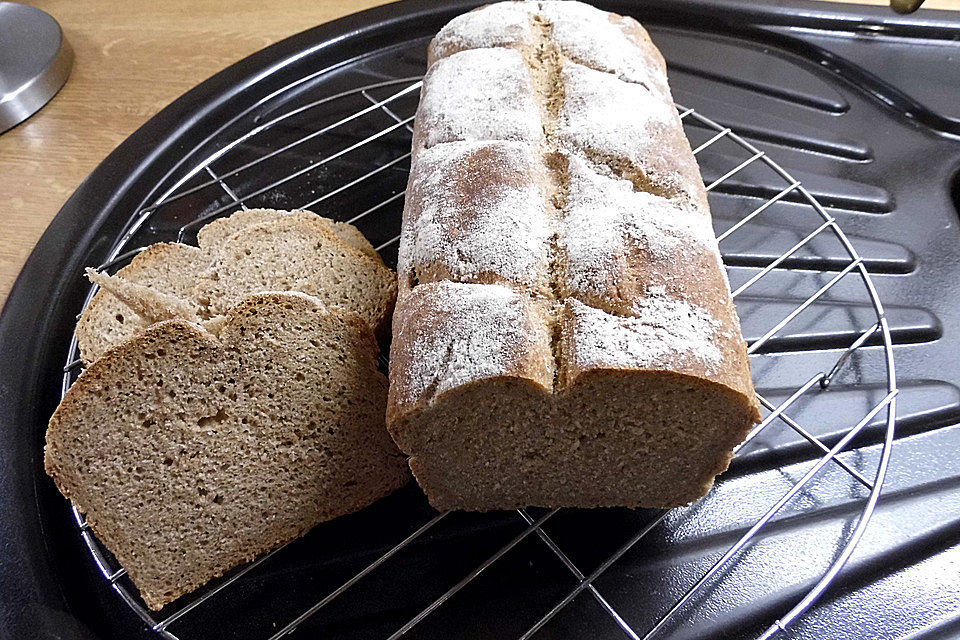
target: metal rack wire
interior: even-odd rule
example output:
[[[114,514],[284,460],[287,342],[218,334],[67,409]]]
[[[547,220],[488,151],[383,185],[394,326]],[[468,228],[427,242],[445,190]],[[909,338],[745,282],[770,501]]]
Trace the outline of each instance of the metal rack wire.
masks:
[[[736,559],[776,514],[830,465],[837,465],[868,490],[860,515],[837,556],[810,591],[760,636],[765,639],[776,635],[801,616],[830,585],[857,545],[877,504],[892,449],[897,389],[890,332],[883,308],[864,261],[832,217],[801,184],[772,159],[735,132],[688,108],[678,107],[685,126],[710,135],[693,150],[698,154],[723,142],[739,150],[741,157],[706,186],[708,191],[717,190],[750,167],[763,165],[782,179],[783,187],[719,235],[720,244],[735,234],[749,233],[751,221],[774,210],[777,202],[788,201],[808,206],[821,221],[793,245],[733,290],[735,299],[775,270],[789,269],[784,263],[816,239],[832,235],[842,246],[849,260],[827,282],[749,345],[749,352],[755,355],[803,312],[844,279],[858,278],[875,314],[875,322],[861,329],[857,338],[840,352],[831,369],[815,372],[780,404],[758,397],[768,413],[737,450],[749,447],[757,436],[777,423],[794,430],[821,454],[798,481],[718,559],[652,627],[644,631],[632,628],[596,586],[597,580],[644,537],[663,524],[669,512],[661,512],[588,573],[584,573],[543,527],[559,511],[555,509],[536,517],[522,508],[517,513],[526,527],[390,635],[390,640],[402,637],[525,539],[534,536],[558,558],[577,584],[520,637],[532,637],[581,593],[586,591],[627,636],[635,639],[659,637],[673,618],[703,592],[705,587]],[[404,78],[368,84],[310,101],[259,122],[195,161],[149,205],[134,213],[100,269],[114,270],[144,249],[130,244],[159,211],[186,198],[209,200],[201,213],[181,225],[169,240],[183,241],[205,221],[249,206],[254,201],[389,139],[398,141],[389,157],[342,181],[321,184],[320,194],[300,201],[283,200],[283,208],[312,208],[375,183],[390,172],[403,168],[409,159],[408,144],[420,78]],[[832,447],[825,444],[786,412],[802,398],[826,391],[853,354],[869,344],[880,345],[887,379],[885,393]],[[189,639],[190,627],[180,624],[187,613],[208,605],[211,598],[232,588],[278,552],[268,553],[162,617],[148,611],[123,579],[125,574],[91,532],[82,515],[74,509],[77,526],[104,578],[146,625],[168,640]],[[358,139],[346,141],[338,150],[313,160],[266,184],[250,186],[242,179],[270,160],[293,157],[305,144],[341,133],[345,125],[386,115],[390,124],[372,126],[372,132]],[[287,636],[326,606],[443,520],[447,514],[436,514],[348,580],[290,620],[280,622],[270,640]],[[865,476],[838,456],[863,429],[885,410],[885,428],[882,447],[872,479]],[[272,134],[293,118],[339,107],[361,98],[367,105],[271,149]],[[400,190],[385,198],[362,202],[363,210],[346,221],[356,223],[380,216],[395,228],[404,191]],[[258,156],[221,171],[213,167],[253,140],[262,148]],[[69,347],[62,384],[65,394],[81,367],[75,336]],[[393,235],[377,245],[378,252],[394,249],[400,235]],[[285,95],[282,89],[263,101],[260,108]],[[97,290],[92,286],[86,299],[87,304]]]

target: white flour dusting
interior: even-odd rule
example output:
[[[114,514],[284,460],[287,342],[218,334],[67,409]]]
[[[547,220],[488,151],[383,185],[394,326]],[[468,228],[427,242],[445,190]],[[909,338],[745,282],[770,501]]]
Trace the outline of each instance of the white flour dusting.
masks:
[[[520,53],[511,49],[488,48],[463,51],[434,63],[426,78],[418,114],[418,125],[423,137],[423,146],[430,147],[439,143],[464,140],[519,140],[537,142],[543,137],[541,112],[535,100],[531,77]]]
[[[609,14],[587,4],[565,0],[541,2],[502,2],[489,5],[456,17],[440,30],[433,44],[435,55],[441,58],[461,50],[497,47],[534,47],[537,39],[532,23],[533,16],[539,16],[550,23],[552,39],[563,54],[587,66],[613,74],[625,81],[644,85],[663,100],[672,101],[669,88],[664,78],[660,62],[651,51],[646,51],[630,39],[619,24],[611,21]],[[637,26],[637,31],[643,34],[642,27]]]
[[[399,251],[398,272],[407,274],[413,269],[438,264],[447,269],[453,278],[460,280],[474,279],[484,274],[493,274],[518,285],[546,287],[549,277],[548,241],[551,234],[551,221],[546,209],[546,196],[535,178],[543,172],[540,159],[528,144],[516,142],[457,142],[437,145],[418,154],[413,171],[414,178]]]
[[[572,341],[573,365],[579,368],[606,367],[628,369],[676,369],[684,366],[699,365],[705,368],[707,375],[715,374],[722,362],[722,353],[714,341],[721,324],[704,309],[650,290],[647,297],[637,302],[634,308],[637,317],[616,316],[586,305],[574,299],[568,299],[565,303],[574,317]]]
[[[609,14],[589,5],[577,2],[562,1],[558,2],[542,2],[539,14],[552,24],[552,38],[563,54],[583,64],[598,70],[611,73],[623,80],[643,85],[661,100],[672,102],[669,90],[658,62],[628,38],[618,25],[611,21]]]
[[[420,331],[418,327],[405,327],[403,331],[418,331],[418,337],[409,353],[404,355],[407,388],[406,395],[410,402],[415,402],[429,391],[434,395],[475,380],[508,374],[523,356],[539,345],[550,344],[546,327],[532,322],[524,297],[505,286],[442,282],[434,285],[421,285],[413,290],[409,304],[423,304],[427,316],[435,319]]]
[[[560,233],[560,243],[567,260],[566,275],[568,288],[602,294],[625,273],[628,260],[635,256],[634,248],[642,248],[654,260],[670,260],[683,259],[685,249],[715,251],[717,244],[709,219],[687,205],[649,193],[636,191],[629,181],[597,174],[583,159],[570,155],[570,189]]]
[[[636,161],[663,151],[658,148],[658,131],[676,126],[677,113],[674,106],[665,102],[641,86],[623,82],[613,75],[591,69],[579,64],[567,62],[561,72],[566,88],[565,99],[559,115],[556,131],[557,137],[566,148],[577,150],[591,150],[607,155]]]
[[[620,162],[646,168],[652,158],[666,167],[651,180],[685,180],[669,161],[680,124],[658,58],[626,36],[633,27],[591,7],[575,2],[498,3],[456,18],[437,36],[433,54],[443,57],[428,72],[418,117],[421,148],[416,149],[399,255],[399,272],[439,265],[454,279],[470,280],[493,273],[514,288],[538,287],[553,277],[566,277],[568,290],[604,294],[625,284],[632,262],[646,260],[668,280],[678,278],[669,265],[705,251],[718,251],[709,216],[686,199],[670,199],[646,192],[616,174]],[[402,345],[403,377],[393,385],[408,403],[484,378],[511,375],[537,376],[552,370],[551,331],[529,294],[504,286],[443,281],[415,286],[401,302],[401,322],[395,345]],[[705,307],[669,295],[665,286],[650,286],[623,316],[610,314],[573,299],[559,300],[572,324],[565,329],[561,360],[576,368],[691,370],[710,377],[723,365],[723,341],[736,339]],[[536,45],[535,14],[551,22],[553,42],[567,57],[560,72],[565,96],[549,143],[570,157],[570,186],[560,220],[546,203],[543,122],[531,75],[520,52],[510,48]],[[550,274],[550,238],[555,231],[563,265],[560,273]],[[610,158],[609,166],[593,165],[596,154]],[[670,282],[671,292],[683,284]]]
[[[495,47],[520,46],[533,46],[535,38],[530,19],[537,9],[537,3],[517,2],[503,2],[489,5],[456,17],[439,31],[434,42],[434,50],[438,56],[444,56],[459,50]]]

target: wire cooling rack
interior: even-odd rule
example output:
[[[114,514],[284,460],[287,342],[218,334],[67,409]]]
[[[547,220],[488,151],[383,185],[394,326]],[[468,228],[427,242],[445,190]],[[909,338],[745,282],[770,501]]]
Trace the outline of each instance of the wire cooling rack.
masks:
[[[529,639],[583,593],[588,594],[628,638],[662,637],[680,622],[680,614],[710,597],[711,586],[741,560],[779,512],[823,476],[827,465],[836,465],[862,486],[857,517],[814,584],[787,613],[771,623],[760,638],[772,638],[798,619],[827,589],[860,541],[878,501],[893,443],[897,389],[890,333],[881,303],[863,259],[834,220],[801,183],[745,138],[690,108],[678,107],[684,126],[707,177],[707,192],[742,196],[743,212],[718,235],[725,262],[736,267],[739,258],[722,250],[730,239],[757,232],[753,224],[764,217],[786,215],[777,204],[800,205],[811,214],[808,229],[796,232],[796,242],[777,256],[743,263],[754,270],[732,288],[735,300],[773,273],[793,270],[818,278],[822,285],[748,342],[752,358],[760,357],[799,316],[844,281],[855,279],[875,316],[850,333],[848,343],[832,350],[832,366],[810,371],[806,381],[776,402],[759,395],[766,416],[738,448],[738,456],[774,427],[795,430],[814,452],[803,474],[666,610],[644,629],[631,626],[596,582],[653,530],[670,526],[669,511],[656,513],[599,563],[584,572],[544,526],[558,511],[517,510],[524,527],[509,541],[468,571],[388,635],[391,640],[405,636],[439,609],[456,616],[454,596],[528,538],[537,540],[562,563],[573,583],[553,605],[537,612],[536,620],[520,637]],[[258,115],[246,124],[229,123],[203,146],[184,154],[178,177],[152,204],[133,213],[99,270],[115,271],[153,241],[193,242],[196,230],[205,222],[240,209],[263,207],[310,209],[360,226],[389,264],[395,260],[414,112],[422,82],[418,76],[363,84],[332,95],[310,95],[305,77],[257,103]],[[271,552],[156,614],[145,608],[122,569],[95,537],[81,514],[74,509],[76,525],[101,573],[118,595],[160,638],[189,640],[198,615],[217,607],[234,592],[256,584],[252,576],[268,567],[280,550]],[[787,413],[799,400],[825,393],[864,346],[879,357],[887,380],[880,398],[863,411],[861,419],[845,427],[836,443],[826,444]],[[449,514],[427,515],[420,525],[335,589],[286,618],[276,620],[264,637],[274,640],[293,634],[335,601],[410,546],[418,543]],[[874,466],[865,473],[839,456],[870,423],[883,423],[882,445]],[[81,367],[75,336],[69,347],[62,384],[65,394]],[[839,243],[845,256],[841,262],[816,260],[816,247],[826,236]],[[774,192],[751,190],[751,175],[759,169],[773,174],[782,186]],[[234,636],[245,624],[241,615],[220,636]],[[795,205],[789,222],[797,229]],[[92,286],[85,304],[96,294]]]

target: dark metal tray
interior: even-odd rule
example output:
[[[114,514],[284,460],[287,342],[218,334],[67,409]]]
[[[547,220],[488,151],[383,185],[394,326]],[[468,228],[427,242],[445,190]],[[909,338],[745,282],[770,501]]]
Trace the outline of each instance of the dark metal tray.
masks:
[[[905,19],[879,9],[801,2],[650,0],[644,3],[598,2],[599,6],[642,19],[668,59],[676,100],[738,133],[802,181],[857,247],[886,310],[898,371],[897,436],[883,497],[864,539],[822,599],[788,631],[794,637],[948,638],[960,636],[960,371],[960,236],[957,217],[960,116],[960,17],[931,11]],[[157,638],[104,580],[79,536],[71,511],[41,470],[45,423],[60,397],[63,368],[75,320],[88,292],[81,267],[105,262],[116,239],[130,230],[130,247],[172,238],[187,221],[231,204],[229,191],[197,189],[136,229],[130,219],[179,181],[195,160],[278,112],[354,87],[423,73],[426,41],[450,18],[477,3],[413,1],[389,5],[306,31],[239,62],[180,98],[125,141],[76,191],[41,239],[12,291],[0,321],[0,638]],[[770,429],[742,454],[715,492],[692,508],[668,515],[592,584],[641,636],[821,454],[790,429]],[[657,637],[754,638],[801,599],[839,553],[864,505],[865,490],[833,464],[822,481],[803,492],[681,611]],[[178,620],[179,638],[267,637],[436,515],[413,485],[361,513],[323,525]],[[527,527],[514,512],[499,514],[450,514],[311,618],[291,637],[386,638]],[[541,540],[530,535],[406,636],[420,638],[518,637],[574,587],[578,581]],[[780,403],[814,372],[828,368],[876,318],[861,292],[843,280],[753,359],[760,393]],[[789,413],[831,447],[887,392],[880,339],[872,335],[830,389]],[[817,242],[784,261],[737,303],[746,331],[777,322],[848,264],[840,246]],[[658,515],[644,510],[568,510],[554,516],[543,528],[584,573],[589,573]],[[734,286],[745,283],[803,236],[802,201],[784,196],[771,219],[759,217],[723,247]],[[338,184],[361,166],[381,166],[410,142],[397,135],[348,163],[333,164],[305,179],[246,201],[251,206],[293,206],[312,199],[323,185]],[[771,198],[782,188],[769,173],[749,171],[736,175],[711,197],[719,233],[735,224],[748,204]],[[535,637],[624,637],[623,628],[584,591]],[[318,213],[349,220],[359,202],[376,202],[403,189],[407,170],[400,161],[383,172],[373,190],[317,203]],[[860,433],[841,460],[866,474],[876,467],[887,423],[879,416]],[[256,177],[224,181],[242,196],[318,155],[308,146],[264,164]],[[398,199],[357,223],[390,262],[394,260]],[[268,150],[251,138],[215,165],[220,176]],[[708,182],[727,159],[719,146],[698,155]],[[304,124],[293,120],[279,135],[302,136]],[[345,131],[342,144],[370,132]]]

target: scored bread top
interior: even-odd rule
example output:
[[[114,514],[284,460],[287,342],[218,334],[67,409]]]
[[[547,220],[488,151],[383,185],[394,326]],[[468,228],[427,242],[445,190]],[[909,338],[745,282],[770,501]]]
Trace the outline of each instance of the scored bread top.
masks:
[[[248,210],[206,224],[198,233],[199,248],[178,244],[153,245],[132,260],[131,264],[118,271],[115,289],[127,281],[182,300],[181,306],[195,308],[201,320],[206,320],[221,314],[246,295],[266,290],[293,290],[311,294],[330,304],[357,312],[378,332],[384,331],[391,314],[396,292],[395,278],[372,247],[355,228],[304,211]],[[141,331],[158,318],[145,318],[108,291],[99,291],[84,311],[76,331],[82,359],[89,364],[107,350]]]
[[[560,322],[561,332],[560,349],[564,356],[559,376],[560,388],[569,387],[581,374],[598,369],[649,370],[673,371],[726,386],[744,395],[748,403],[753,405],[759,420],[748,360],[734,310],[711,313],[706,306],[689,303],[667,295],[655,288],[634,307],[635,315],[612,314],[587,305],[574,298],[565,300]]]
[[[535,99],[533,81],[522,56],[516,50],[501,49],[466,50],[434,64],[426,74],[413,135],[413,149],[429,148],[437,144],[458,141],[511,140],[538,141],[543,134],[540,110]]]
[[[500,2],[483,6],[455,17],[440,30],[430,43],[428,50],[428,68],[433,66],[436,61],[464,50],[501,47],[519,50],[531,49],[536,45],[537,39],[532,21],[540,3],[528,2]]]
[[[633,18],[603,11],[587,4],[553,1],[540,3],[539,13],[551,26],[551,35],[563,55],[568,59],[599,71],[610,73],[627,82],[640,84],[665,101],[672,102],[670,90],[666,80],[666,63],[644,28]]]
[[[599,365],[623,368],[702,368],[705,374],[716,373],[723,361],[723,355],[715,340],[721,323],[703,308],[661,294],[647,296],[636,302],[636,316],[618,316],[587,305],[574,298],[564,301],[564,340],[568,355],[567,367],[583,369]]]
[[[490,378],[518,378],[555,394],[565,391],[585,372],[595,370],[654,370],[675,372],[737,391],[759,417],[744,343],[712,227],[703,182],[667,85],[664,61],[638,22],[575,2],[507,2],[482,7],[452,20],[430,44],[428,69],[415,126],[416,135],[400,245],[400,292],[394,326],[388,425],[396,425],[449,390]],[[492,107],[477,96],[501,96],[506,77],[521,97]],[[495,113],[475,113],[481,103]],[[477,70],[470,76],[452,70]]]
[[[549,310],[532,299],[504,286],[443,281],[418,285],[402,298],[404,303],[397,309],[390,361],[401,363],[400,375],[391,375],[387,416],[411,403],[427,402],[446,391],[478,379],[495,376],[509,376],[528,380],[546,389],[552,389],[555,374],[551,343]]]
[[[437,145],[421,152],[412,170],[402,230],[405,240],[398,255],[398,271],[406,285],[441,280],[481,282],[505,282],[543,293],[549,289],[549,238],[552,232],[552,211],[548,211],[549,177],[530,146],[520,142],[457,142]]]
[[[575,383],[579,376],[592,370],[655,370],[676,372],[723,385],[749,397],[753,387],[735,313],[711,313],[706,307],[677,299],[656,288],[637,300],[631,314],[614,314],[588,305],[573,297],[563,301],[555,312],[545,301],[538,301],[502,285],[458,283],[443,281],[420,285],[400,297],[395,320],[387,417],[388,425],[399,421],[410,411],[431,404],[448,391],[486,378],[512,378],[525,381],[549,393],[560,393]]]
[[[528,54],[538,43],[537,29],[548,28],[559,51],[568,59],[614,75],[625,81],[641,84],[667,101],[672,101],[666,79],[666,63],[644,29],[635,19],[603,11],[589,5],[562,0],[538,2],[502,2],[484,6],[454,18],[441,29],[431,43],[428,52],[428,67],[438,60],[464,50],[500,47],[515,49]]]
[[[556,132],[559,143],[566,149],[581,154],[600,166],[606,166],[635,182],[639,189],[671,197],[682,196],[705,208],[707,204],[702,180],[675,106],[641,85],[621,81],[616,76],[568,61],[560,69],[560,81],[564,87],[564,100],[557,119]]]
[[[668,294],[696,303],[711,297],[728,295],[725,277],[708,211],[690,205],[681,199],[671,199],[637,189],[630,181],[614,176],[597,173],[588,162],[574,155],[568,155],[565,210],[558,236],[558,251],[563,257],[558,278],[562,297],[576,297],[589,304],[618,313],[627,312],[635,301],[642,298],[647,287],[665,287]]]

